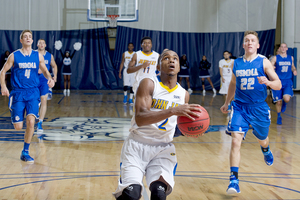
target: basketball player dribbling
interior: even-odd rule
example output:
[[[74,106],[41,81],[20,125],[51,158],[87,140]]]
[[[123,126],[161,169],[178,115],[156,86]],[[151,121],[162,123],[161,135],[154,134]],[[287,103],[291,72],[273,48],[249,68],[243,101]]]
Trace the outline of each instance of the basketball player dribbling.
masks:
[[[25,110],[26,112],[26,128],[24,138],[24,147],[20,159],[26,162],[33,163],[34,159],[29,154],[29,147],[34,131],[35,120],[38,116],[40,99],[40,93],[38,87],[39,82],[38,71],[40,69],[48,80],[47,84],[51,89],[54,85],[54,81],[45,64],[43,55],[36,51],[32,50],[32,42],[33,44],[32,33],[30,30],[24,30],[20,36],[20,41],[22,45],[22,48],[12,53],[9,57],[1,72],[0,78],[1,84],[1,92],[3,96],[9,96],[9,108],[11,112],[11,117],[15,130],[21,130],[23,126],[23,121]],[[5,74],[11,67],[11,78],[12,90],[10,94],[5,83]]]
[[[47,109],[47,101],[49,90],[48,84],[47,83],[48,81],[42,73],[41,69],[40,71],[39,69],[39,82],[40,82],[38,87],[40,91],[40,96],[41,102],[39,115],[39,121],[37,125],[37,131],[38,133],[42,133],[43,132],[42,123],[44,119]],[[38,52],[44,56],[44,58],[45,64],[49,72],[51,65],[54,76],[53,78],[56,83],[57,77],[57,67],[56,63],[52,54],[45,50],[46,46],[45,40],[43,39],[39,39],[38,42],[37,47],[38,45]]]
[[[228,113],[228,104],[233,98],[231,116],[226,132],[227,134],[231,135],[232,139],[230,155],[230,168],[231,172],[230,181],[227,191],[228,194],[240,193],[239,184],[238,173],[240,162],[240,151],[242,140],[245,139],[250,124],[253,128],[253,133],[261,146],[262,154],[263,152],[265,163],[269,166],[273,164],[273,156],[269,146],[269,140],[268,135],[270,123],[270,109],[265,100],[267,96],[267,86],[277,90],[281,88],[281,83],[272,65],[268,59],[256,52],[259,47],[259,40],[257,32],[253,31],[247,31],[244,33],[243,46],[245,52],[244,56],[235,60],[231,67],[233,72],[231,81],[229,86],[228,93],[225,103],[220,109],[223,113]],[[269,77],[270,81],[267,79],[266,75]]]
[[[156,75],[157,62],[159,55],[156,51],[152,51],[152,40],[150,37],[146,36],[141,39],[141,43],[142,51],[141,50],[136,52],[133,56],[129,64],[127,71],[127,73],[134,73],[135,71],[135,81],[133,85],[133,91],[136,95],[136,91],[140,81],[144,78],[148,77],[152,77]]]
[[[122,76],[122,69],[123,71],[123,76],[124,96],[123,103],[126,104],[127,102],[127,90],[130,90],[130,94],[129,103],[131,106],[133,103],[133,92],[132,88],[134,80],[135,80],[134,73],[127,73],[127,71],[128,65],[132,58],[135,52],[133,51],[134,47],[133,43],[129,43],[128,46],[128,51],[124,52],[122,56],[122,61],[120,65],[119,73],[119,77],[121,80]],[[123,68],[124,66],[124,70]]]
[[[141,81],[136,94],[135,109],[135,113],[132,119],[130,133],[128,137],[124,142],[121,154],[120,176],[118,188],[113,194],[117,200],[132,199],[136,200],[141,198],[142,189],[144,176],[151,192],[151,199],[164,200],[171,193],[174,186],[174,174],[176,169],[177,163],[175,152],[175,148],[172,142],[177,122],[177,116],[186,116],[192,120],[199,116],[192,111],[200,111],[199,105],[195,104],[186,104],[189,100],[189,93],[177,83],[177,75],[180,68],[178,55],[174,51],[168,50],[163,52],[159,59],[158,69],[160,72],[160,76],[155,75],[149,78],[145,78]]]

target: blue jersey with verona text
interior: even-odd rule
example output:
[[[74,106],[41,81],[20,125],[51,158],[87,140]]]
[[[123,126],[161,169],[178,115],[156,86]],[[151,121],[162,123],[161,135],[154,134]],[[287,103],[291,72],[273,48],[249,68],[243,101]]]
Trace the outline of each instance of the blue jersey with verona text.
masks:
[[[39,65],[39,53],[36,51],[32,50],[30,55],[24,55],[21,51],[20,49],[13,52],[14,56],[14,66],[12,67],[11,74],[11,82],[13,89],[24,89],[38,87],[39,83],[38,73]]]
[[[51,58],[52,57],[50,53],[46,51],[45,56],[44,54],[44,59],[46,67],[47,67],[48,71],[50,70]],[[40,82],[48,82],[48,79],[46,78],[45,77],[42,72],[40,75],[39,73],[39,78]]]
[[[250,61],[245,60],[242,56],[234,61],[233,72],[236,77],[236,83],[235,100],[244,104],[252,104],[264,102],[267,96],[267,92],[266,85],[264,84],[260,84],[258,81],[257,77],[265,76],[263,65],[263,60],[266,58],[258,53],[257,57]]]
[[[280,79],[291,79],[292,77],[292,57],[289,55],[286,56],[288,57],[281,57],[281,55],[276,55],[276,58],[275,71]]]

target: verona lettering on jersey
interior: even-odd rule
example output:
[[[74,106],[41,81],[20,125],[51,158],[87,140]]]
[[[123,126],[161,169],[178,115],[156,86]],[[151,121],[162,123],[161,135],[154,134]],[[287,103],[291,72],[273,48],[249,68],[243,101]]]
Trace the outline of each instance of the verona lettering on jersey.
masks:
[[[19,63],[19,68],[37,68],[36,65],[36,63],[34,62],[29,62],[27,63]]]
[[[253,68],[255,69],[250,69],[244,70],[246,69],[240,70],[236,70],[236,77],[241,77],[254,76],[258,76],[257,68]]]

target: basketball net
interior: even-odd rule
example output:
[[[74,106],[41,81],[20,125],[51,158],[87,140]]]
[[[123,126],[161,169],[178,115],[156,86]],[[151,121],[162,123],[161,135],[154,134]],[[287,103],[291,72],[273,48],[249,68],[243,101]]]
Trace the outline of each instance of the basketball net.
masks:
[[[108,27],[112,28],[116,28],[117,26],[117,17],[118,19],[119,15],[107,15],[107,17],[109,21]]]

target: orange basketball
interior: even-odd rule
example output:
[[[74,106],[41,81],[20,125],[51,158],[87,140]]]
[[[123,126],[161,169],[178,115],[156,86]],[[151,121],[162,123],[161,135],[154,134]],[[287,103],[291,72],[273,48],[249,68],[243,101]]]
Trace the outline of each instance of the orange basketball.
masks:
[[[194,137],[196,138],[206,131],[208,129],[210,121],[209,115],[205,108],[204,108],[201,106],[200,105],[201,112],[195,111],[193,111],[199,115],[198,119],[193,116],[195,119],[195,121],[193,121],[188,118],[184,116],[179,116],[177,119],[177,125],[182,134],[188,137]]]

